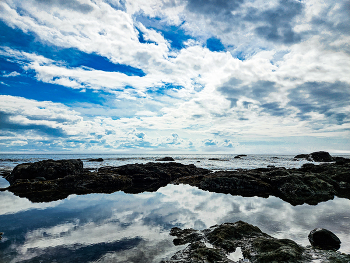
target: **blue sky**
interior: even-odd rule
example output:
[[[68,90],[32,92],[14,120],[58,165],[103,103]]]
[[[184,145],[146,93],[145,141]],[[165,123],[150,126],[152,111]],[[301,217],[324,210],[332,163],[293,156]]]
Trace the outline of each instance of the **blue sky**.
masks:
[[[70,0],[5,0],[0,2],[0,152],[74,152],[107,153],[267,153],[293,154],[323,150],[338,154],[350,152],[350,5],[348,1],[290,0],[263,1],[259,0],[149,0]]]

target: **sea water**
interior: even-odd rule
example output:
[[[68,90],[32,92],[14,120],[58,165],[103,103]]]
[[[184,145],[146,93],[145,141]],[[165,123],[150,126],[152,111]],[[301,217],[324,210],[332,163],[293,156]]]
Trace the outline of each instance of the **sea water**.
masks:
[[[293,206],[275,197],[266,198],[233,196],[229,194],[213,193],[186,185],[168,185],[155,192],[146,192],[138,194],[127,194],[120,191],[110,194],[72,195],[63,200],[44,203],[32,203],[28,199],[18,197],[9,192],[0,192],[0,232],[4,233],[0,245],[0,262],[135,262],[158,262],[169,257],[185,246],[175,247],[169,232],[172,227],[204,229],[216,224],[241,220],[257,226],[263,231],[277,238],[289,238],[304,246],[308,245],[307,234],[316,227],[326,228],[335,233],[342,242],[340,251],[350,254],[350,200],[338,198],[314,206],[306,205]],[[306,161],[293,161],[293,156],[270,156],[256,155],[235,159],[233,155],[172,155],[176,161],[186,164],[193,163],[197,166],[214,170],[232,170],[242,168],[248,169],[270,165],[288,167],[286,168],[299,167]],[[1,168],[12,169],[17,163],[32,162],[45,159],[62,159],[79,158],[84,161],[84,167],[96,168],[108,165],[121,165],[129,163],[147,163],[165,155],[142,155],[122,156],[109,155],[1,155]],[[105,160],[101,163],[89,162],[89,158],[101,158]],[[219,160],[208,160],[215,158]]]

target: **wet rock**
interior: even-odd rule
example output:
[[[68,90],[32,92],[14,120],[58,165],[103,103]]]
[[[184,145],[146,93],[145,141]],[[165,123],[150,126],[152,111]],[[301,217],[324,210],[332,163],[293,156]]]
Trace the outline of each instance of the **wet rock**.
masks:
[[[332,162],[333,160],[332,156],[327,152],[321,151],[317,152],[314,152],[309,155],[313,161],[318,162]]]
[[[46,202],[65,198],[71,194],[106,193],[110,193],[121,190],[128,193],[138,193],[146,191],[156,191],[161,187],[166,185],[172,181],[184,176],[202,176],[210,172],[209,170],[198,168],[193,165],[185,165],[178,163],[149,163],[145,164],[130,164],[117,167],[102,167],[95,171],[90,171],[83,168],[79,174],[70,174],[63,176],[65,174],[60,174],[53,179],[46,174],[45,180],[37,180],[37,177],[32,179],[30,174],[29,179],[18,179],[10,181],[10,186],[6,189],[21,197],[26,197],[33,202]],[[38,165],[37,163],[28,165]],[[51,161],[47,163],[51,164]]]
[[[92,162],[102,162],[105,160],[102,158],[97,158],[95,159],[90,159],[87,161]]]
[[[244,257],[249,262],[255,263],[262,262],[308,262],[308,255],[305,254],[305,249],[291,240],[285,239],[276,239],[264,233],[257,227],[241,221],[234,223],[225,223],[220,225],[216,225],[202,231],[190,230],[182,230],[182,232],[178,229],[174,232],[179,233],[177,240],[183,240],[179,244],[191,243],[185,249],[178,252],[169,260],[163,262],[165,263],[186,262],[234,262],[227,258],[229,253],[233,252],[240,246]],[[182,234],[187,231],[191,235],[197,234],[195,240],[189,239],[187,235]],[[208,247],[204,244],[210,244],[211,248]]]
[[[318,152],[314,152],[310,154],[300,154],[294,157],[296,159],[305,159],[309,161],[320,162],[333,162],[334,160],[334,159],[328,152],[320,151]]]
[[[237,155],[233,158],[238,159],[242,157],[246,157],[248,155],[241,154],[243,155]]]
[[[165,158],[161,158],[154,160],[157,161],[176,161],[171,157],[163,157]]]
[[[83,163],[80,159],[62,160],[55,161],[50,159],[51,160],[46,160],[33,163],[26,163],[17,165],[13,170],[10,175],[5,178],[10,182],[10,184],[14,183],[17,179],[34,179],[38,177],[43,177],[47,179],[47,180],[51,180],[64,177],[68,175],[73,175],[80,174],[83,170]]]
[[[300,154],[298,155],[297,155],[293,158],[298,159],[307,159],[309,155],[307,154]]]
[[[341,242],[339,238],[333,233],[330,231],[326,229],[321,228],[317,228],[313,230],[312,230],[308,236],[308,238],[312,246],[315,247],[322,249],[329,250],[338,250],[340,247]]]
[[[316,262],[349,262],[350,255],[343,254],[335,251],[326,251],[316,249],[310,246],[304,247],[289,239],[277,239],[261,231],[258,227],[242,221],[234,223],[227,223],[213,226],[207,229],[201,230],[173,228],[169,234],[176,237],[173,244],[180,245],[188,244],[186,248],[177,252],[169,259],[161,262],[164,263],[223,262],[234,262],[227,257],[239,247],[245,260],[239,262],[263,263],[280,262],[303,263]]]

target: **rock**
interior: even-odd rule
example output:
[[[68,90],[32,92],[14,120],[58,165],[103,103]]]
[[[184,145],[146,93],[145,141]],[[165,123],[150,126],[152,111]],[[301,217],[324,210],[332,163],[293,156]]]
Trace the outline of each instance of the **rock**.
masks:
[[[304,247],[289,239],[277,239],[263,232],[257,227],[242,221],[232,223],[227,223],[213,226],[207,229],[201,230],[173,228],[170,232],[170,235],[175,236],[174,245],[181,245],[188,244],[186,248],[175,253],[170,259],[162,261],[162,263],[197,263],[216,262],[235,263],[228,258],[228,254],[236,251],[237,247],[241,249],[244,259],[238,262],[263,263],[277,263],[281,262],[298,263],[323,262],[350,262],[350,255],[343,254],[335,251],[326,251],[315,249],[309,246]]]
[[[87,161],[92,162],[102,162],[105,160],[102,158],[98,158],[96,159],[90,159]]]
[[[233,158],[238,159],[242,157],[246,157],[248,155],[241,154],[243,155],[237,155]]]
[[[3,232],[0,232],[0,241],[2,238]]]
[[[161,158],[154,160],[157,161],[176,161],[171,157],[163,157],[165,158]]]
[[[332,162],[333,160],[332,156],[327,152],[321,151],[317,152],[314,152],[309,155],[313,161],[318,162]]]
[[[334,159],[328,152],[320,151],[318,152],[314,152],[310,154],[300,154],[295,156],[294,158],[297,159],[305,159],[309,161],[320,162],[333,162],[334,160]]]
[[[211,160],[218,161],[221,159],[217,158],[210,158],[207,160]]]
[[[50,159],[51,160],[46,160],[33,163],[26,163],[17,165],[13,170],[10,175],[5,178],[12,184],[19,179],[34,179],[38,177],[43,177],[47,179],[47,180],[51,180],[64,177],[68,175],[73,175],[80,174],[83,170],[83,163],[80,159],[62,160],[55,161]]]
[[[197,176],[202,176],[210,172],[210,170],[199,168],[193,165],[186,165],[170,162],[172,163],[158,163],[136,164],[130,164],[117,167],[102,167],[95,171],[90,171],[86,169],[82,169],[80,173],[71,173],[65,176],[61,173],[55,178],[46,176],[39,181],[37,177],[26,179],[15,179],[7,189],[17,195],[22,197],[26,197],[33,202],[45,202],[57,200],[65,198],[71,194],[106,193],[110,193],[121,190],[127,193],[138,193],[146,191],[155,191],[173,181],[182,177]],[[43,163],[34,163],[32,164],[26,164],[26,166],[43,167]],[[48,162],[43,162],[51,167],[52,160],[48,160]],[[65,160],[58,163],[65,163]]]
[[[262,262],[307,262],[307,257],[303,254],[305,249],[291,240],[285,239],[276,239],[264,233],[257,227],[241,221],[234,223],[225,223],[220,225],[216,225],[201,231],[190,229],[180,230],[182,229],[171,230],[171,235],[175,235],[178,237],[173,241],[177,240],[176,244],[183,244],[190,243],[185,249],[178,252],[169,260],[163,262],[165,263],[186,262],[234,262],[227,258],[228,254],[233,252],[240,246],[244,257],[249,262],[255,263]],[[208,242],[213,248],[205,246]]]
[[[329,250],[338,250],[340,247],[341,242],[339,238],[333,233],[330,231],[326,229],[321,228],[317,228],[313,230],[312,230],[308,236],[308,238],[312,246],[315,247],[322,249]]]
[[[298,155],[297,155],[293,158],[298,159],[307,159],[309,155],[307,154],[300,154]]]

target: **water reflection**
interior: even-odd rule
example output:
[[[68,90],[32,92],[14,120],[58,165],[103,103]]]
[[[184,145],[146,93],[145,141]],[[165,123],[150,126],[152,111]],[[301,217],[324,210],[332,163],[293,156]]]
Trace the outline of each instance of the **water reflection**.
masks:
[[[0,224],[4,237],[0,244],[0,258],[5,262],[61,262],[158,262],[162,259],[168,257],[181,248],[173,246],[172,237],[168,234],[171,227],[203,229],[219,223],[242,220],[258,226],[263,231],[278,238],[289,238],[303,245],[308,245],[307,236],[309,232],[316,227],[326,228],[336,233],[342,241],[341,252],[350,253],[349,221],[350,215],[350,201],[338,198],[315,206],[305,205],[295,207],[275,197],[264,198],[254,197],[249,198],[208,192],[186,185],[168,185],[153,193],[145,193],[133,195],[120,192],[109,194],[93,194],[82,196],[71,196],[64,200],[48,203],[31,203],[26,199],[19,198],[7,192],[0,192]]]

